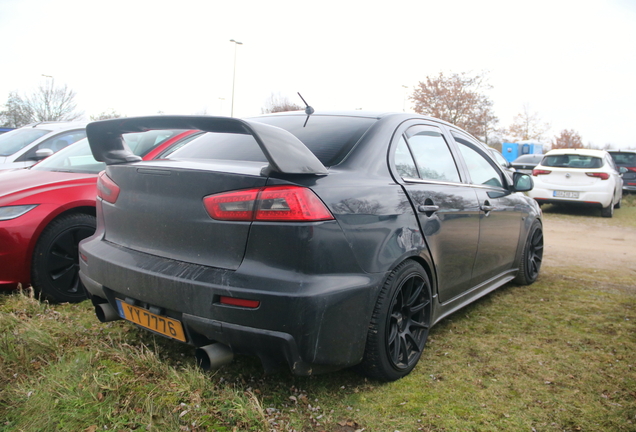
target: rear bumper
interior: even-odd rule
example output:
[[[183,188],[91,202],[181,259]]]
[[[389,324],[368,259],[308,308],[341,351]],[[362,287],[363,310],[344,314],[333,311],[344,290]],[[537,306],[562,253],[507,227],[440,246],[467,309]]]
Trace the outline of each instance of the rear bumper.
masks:
[[[535,183],[535,187],[527,194],[541,203],[549,203],[570,204],[588,206],[601,208],[609,206],[612,200],[614,191],[609,188],[588,188],[591,190],[581,190],[581,188],[560,186],[546,187]],[[554,191],[559,191],[578,192],[578,198],[558,198],[554,196]]]
[[[385,278],[385,273],[368,274],[354,268],[349,272],[306,274],[297,271],[268,266],[259,261],[246,258],[238,270],[232,271],[184,263],[123,248],[104,241],[97,237],[93,237],[81,244],[81,251],[86,261],[80,260],[80,277],[95,303],[106,299],[114,308],[116,297],[181,321],[184,326],[189,345],[202,346],[214,341],[226,344],[236,352],[260,357],[266,369],[275,364],[286,363],[295,374],[304,375],[342,368],[356,364],[361,360],[364,351],[368,326],[377,294]],[[220,295],[260,301],[260,307],[253,309],[224,305],[219,302]]]

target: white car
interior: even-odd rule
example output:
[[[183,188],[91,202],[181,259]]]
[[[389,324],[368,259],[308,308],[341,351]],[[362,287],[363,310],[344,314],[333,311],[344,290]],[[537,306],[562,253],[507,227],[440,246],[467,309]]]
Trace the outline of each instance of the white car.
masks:
[[[613,217],[614,208],[620,208],[622,197],[623,182],[621,173],[608,153],[602,150],[574,149],[557,149],[548,152],[532,172],[535,187],[527,193],[540,204],[551,203],[591,206],[601,208],[602,217]]]
[[[0,170],[5,170],[17,168],[26,168],[47,157],[59,150],[85,137],[86,122],[42,122],[25,126],[0,135]]]

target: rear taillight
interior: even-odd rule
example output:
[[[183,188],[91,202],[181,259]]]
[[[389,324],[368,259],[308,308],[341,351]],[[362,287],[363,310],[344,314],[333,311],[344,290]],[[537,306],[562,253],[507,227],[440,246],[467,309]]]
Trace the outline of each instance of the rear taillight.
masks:
[[[208,196],[203,199],[204,205],[208,213],[213,219],[235,221],[249,221],[253,220],[254,206],[258,196],[260,189],[249,189],[240,191],[224,193],[215,195]]]
[[[549,170],[537,169],[533,169],[532,174],[533,176],[546,175],[551,173],[551,171]]]
[[[278,186],[263,189],[260,193],[258,199],[258,206],[255,216],[255,220],[270,221],[310,221],[331,220],[333,217],[327,208],[310,189],[299,187]]]
[[[636,167],[624,167],[629,171],[636,172]]]
[[[590,177],[600,178],[602,180],[608,180],[610,176],[609,175],[608,173],[600,172],[586,172],[586,175]]]
[[[213,219],[235,221],[295,221],[304,222],[328,220],[332,220],[333,216],[322,202],[310,189],[297,186],[273,186],[262,188],[228,192],[204,197],[203,202],[207,212]]]
[[[114,204],[116,201],[120,192],[120,188],[115,184],[113,180],[108,177],[103,170],[98,176],[97,185],[97,196],[110,203]]]

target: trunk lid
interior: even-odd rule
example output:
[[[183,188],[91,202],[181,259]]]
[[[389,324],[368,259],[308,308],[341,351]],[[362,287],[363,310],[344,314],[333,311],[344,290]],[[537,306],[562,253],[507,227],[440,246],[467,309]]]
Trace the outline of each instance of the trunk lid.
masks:
[[[576,169],[546,167],[545,169],[552,171],[550,174],[541,175],[542,182],[549,185],[561,187],[571,187],[588,186],[597,183],[601,179],[588,176],[585,172],[596,172],[599,170],[593,169],[584,170]]]
[[[105,228],[105,240],[130,249],[166,258],[213,267],[234,270],[241,264],[245,252],[250,226],[249,222],[218,221],[211,218],[206,211],[203,202],[203,197],[222,192],[260,187],[265,185],[268,178],[260,175],[263,163],[243,161],[239,163],[207,160],[203,163],[194,161],[170,161],[169,160],[107,166],[106,174],[121,190],[114,204],[104,201],[102,206]]]

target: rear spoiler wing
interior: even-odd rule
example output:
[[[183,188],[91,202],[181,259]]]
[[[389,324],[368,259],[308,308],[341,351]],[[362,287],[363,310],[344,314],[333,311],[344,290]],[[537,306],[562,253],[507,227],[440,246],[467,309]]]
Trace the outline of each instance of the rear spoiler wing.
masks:
[[[87,137],[94,157],[98,161],[104,162],[108,165],[128,163],[138,161],[142,159],[133,153],[121,136],[126,133],[143,132],[150,130],[175,129],[194,129],[206,132],[228,133],[252,135],[260,147],[269,162],[268,170],[288,174],[304,174],[327,175],[328,171],[315,155],[296,137],[284,129],[254,121],[225,117],[197,116],[151,116],[111,119],[89,123],[86,128]]]

